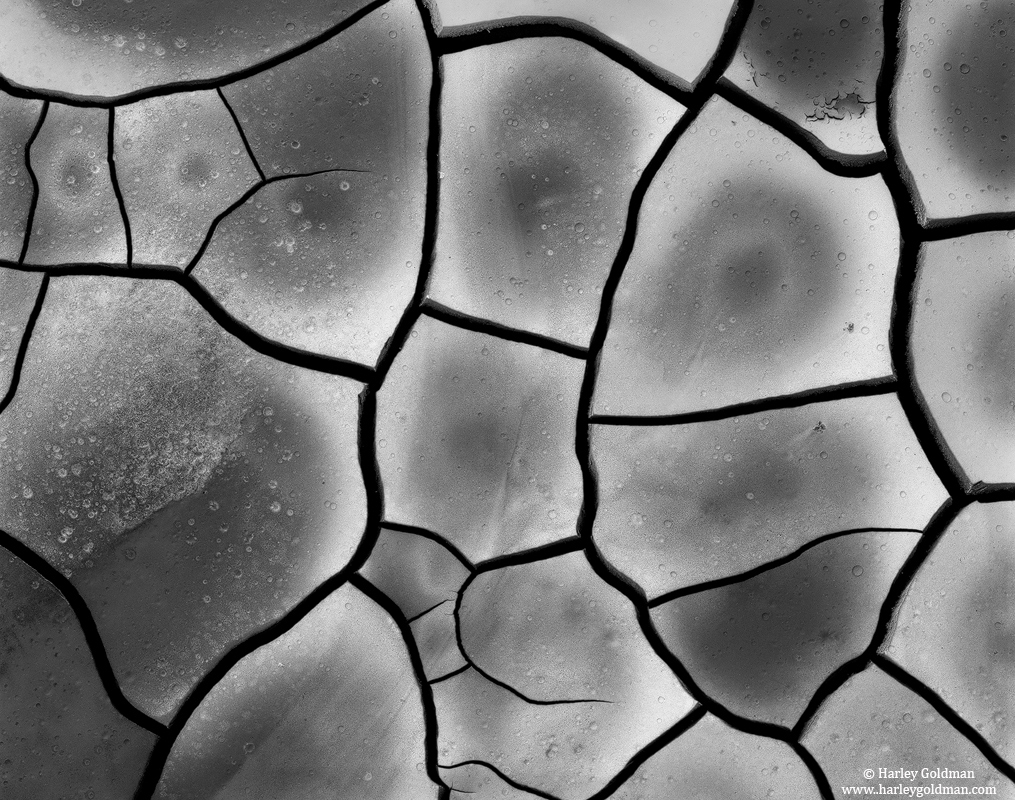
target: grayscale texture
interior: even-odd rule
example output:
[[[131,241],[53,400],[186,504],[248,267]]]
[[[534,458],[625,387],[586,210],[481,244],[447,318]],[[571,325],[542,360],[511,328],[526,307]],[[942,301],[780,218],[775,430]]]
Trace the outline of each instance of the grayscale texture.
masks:
[[[858,795],[934,796],[955,789],[1014,800],[1015,389],[1011,175],[1014,0],[243,0],[0,0],[0,799],[10,800],[839,800]]]

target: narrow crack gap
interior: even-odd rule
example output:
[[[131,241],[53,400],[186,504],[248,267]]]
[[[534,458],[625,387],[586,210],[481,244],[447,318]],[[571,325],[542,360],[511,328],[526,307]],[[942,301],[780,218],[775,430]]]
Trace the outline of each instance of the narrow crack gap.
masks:
[[[980,732],[964,719],[936,692],[891,659],[882,654],[877,654],[874,658],[874,664],[898,682],[916,694],[928,704],[962,735],[974,745],[989,763],[1010,781],[1015,783],[1015,768],[1005,760]]]
[[[48,114],[50,102],[44,101],[36,124],[25,146],[24,155],[25,166],[32,183],[33,191],[26,217],[24,238],[17,264],[23,264],[29,250],[31,235],[40,194],[40,188],[37,176],[34,170],[31,157],[31,150],[44,124]]]
[[[437,677],[429,681],[431,686],[450,679],[472,668],[471,664],[466,663],[466,664],[443,675]]]
[[[401,610],[390,598],[363,576],[357,573],[349,577],[349,583],[383,608],[398,628],[413,668],[413,674],[419,690],[424,719],[425,738],[424,743],[427,776],[439,787],[447,788],[438,770],[438,720],[432,688],[426,677],[421,654],[412,634],[409,624]]]
[[[712,409],[656,416],[601,415],[589,414],[589,424],[629,426],[662,426],[681,425],[720,421],[751,414],[792,409],[816,403],[877,396],[897,392],[898,384],[894,376],[884,376],[876,378],[805,390],[791,394],[771,396]]]
[[[350,168],[331,168],[301,173],[275,175],[269,178],[265,178],[249,187],[234,201],[216,216],[212,221],[197,251],[188,264],[181,271],[188,276],[194,270],[209,246],[219,225],[229,216],[249,201],[256,194],[268,185],[285,180],[304,179],[331,173],[368,173],[372,171]]]
[[[21,380],[21,376],[31,338],[42,311],[50,280],[49,275],[43,275],[36,299],[25,325],[17,353],[12,368],[10,382],[6,392],[0,403],[0,416],[10,406],[14,399]]]
[[[698,703],[676,723],[638,751],[607,783],[603,788],[591,796],[587,800],[605,800],[615,793],[625,782],[634,776],[635,772],[651,758],[697,724],[707,713],[706,708]]]
[[[414,535],[431,540],[441,546],[454,556],[471,574],[476,568],[473,564],[457,546],[438,533],[420,527],[383,519],[380,526],[396,532]]]
[[[424,217],[424,231],[421,250],[420,267],[413,296],[395,329],[383,348],[376,365],[376,387],[381,385],[421,314],[422,304],[426,298],[435,256],[438,223],[440,179],[441,102],[443,86],[443,66],[438,49],[438,38],[432,11],[424,0],[415,0],[422,22],[431,58],[432,83],[429,101],[429,122],[426,155],[427,184]]]
[[[83,635],[101,683],[114,709],[125,719],[159,737],[167,734],[167,727],[146,714],[130,702],[123,693],[105,649],[96,623],[86,602],[71,581],[41,555],[6,531],[0,529],[0,547],[28,566],[54,587],[71,609],[79,628]]]
[[[15,82],[0,74],[0,90],[19,98],[28,99],[49,100],[76,107],[93,108],[107,108],[125,105],[147,99],[179,93],[212,89],[231,84],[269,70],[301,55],[328,41],[387,4],[391,0],[374,0],[326,30],[285,51],[230,73],[208,78],[168,82],[109,97],[80,95],[54,90],[35,88]]]
[[[455,789],[447,785],[445,785],[440,788],[438,795],[438,800],[451,800],[451,792],[455,791],[466,794],[472,794],[469,792],[462,792],[462,790]]]
[[[565,17],[520,16],[453,27],[442,30],[436,46],[440,56],[451,55],[472,49],[525,39],[544,38],[564,38],[579,42],[595,50],[658,91],[685,105],[692,100],[694,90],[690,83],[657,65],[587,24]]]
[[[573,536],[521,551],[496,556],[476,564],[475,569],[476,575],[505,568],[535,563],[568,554],[582,551],[584,547],[584,542],[579,536]]]
[[[825,543],[844,537],[866,532],[907,533],[923,534],[920,529],[908,528],[883,528],[869,526],[842,530],[823,535],[811,540],[792,552],[737,574],[698,583],[672,590],[649,600],[648,604],[649,608],[656,608],[681,597],[737,584],[746,581],[796,560],[810,550]]]
[[[207,696],[239,661],[293,629],[328,596],[347,582],[367,561],[379,536],[383,497],[375,451],[376,395],[371,388],[365,387],[359,396],[358,451],[360,467],[366,491],[367,512],[363,535],[347,565],[317,586],[279,618],[235,644],[216,661],[185,697],[167,728],[166,734],[156,745],[133,800],[146,800],[154,795],[166,763],[174,745],[189,720]]]
[[[115,108],[108,108],[107,154],[107,160],[110,176],[110,180],[124,228],[126,251],[126,266],[129,270],[133,265],[133,242],[129,216],[127,211],[116,168],[115,149]]]
[[[441,601],[422,611],[406,619],[406,622],[410,625],[419,619],[425,616],[442,605],[452,601],[449,599]]]
[[[491,763],[481,760],[471,759],[453,764],[437,764],[442,769],[454,769],[465,766],[473,765],[484,767],[494,773],[506,783],[514,789],[531,794],[537,797],[544,798],[544,800],[561,800],[553,795],[543,791],[523,784],[511,778]]]
[[[774,129],[802,150],[828,173],[841,177],[852,178],[865,178],[878,175],[888,159],[884,151],[873,154],[851,155],[835,152],[814,134],[737,86],[724,77],[718,81],[716,93],[736,107]]]
[[[488,681],[511,693],[528,704],[535,706],[569,705],[589,703],[604,704],[612,704],[614,701],[592,698],[587,698],[560,700],[537,700],[529,697],[506,682],[492,676],[476,664],[466,650],[462,636],[461,613],[461,604],[467,590],[473,581],[481,573],[473,572],[466,580],[458,592],[455,600],[453,613],[455,625],[455,636],[460,653],[469,666]]]
[[[543,335],[515,328],[491,321],[465,314],[429,299],[422,302],[422,314],[450,325],[474,332],[491,336],[511,342],[533,346],[576,359],[583,360],[588,356],[588,349]]]
[[[802,738],[825,701],[841,688],[845,682],[868,667],[880,649],[888,640],[893,630],[895,614],[915,576],[945,532],[969,501],[948,498],[936,512],[924,530],[921,537],[895,576],[883,601],[876,626],[870,642],[862,653],[842,664],[825,679],[812,696],[793,729],[796,738]]]
[[[232,106],[228,101],[221,87],[216,87],[216,92],[229,114],[240,137],[249,158],[259,176],[262,185],[267,182],[267,178],[251,146],[245,131],[242,126],[235,111]]]

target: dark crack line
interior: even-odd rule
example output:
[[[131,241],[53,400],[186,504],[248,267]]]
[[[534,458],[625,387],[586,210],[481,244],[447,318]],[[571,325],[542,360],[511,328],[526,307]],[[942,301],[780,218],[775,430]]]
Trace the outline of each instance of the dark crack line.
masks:
[[[899,384],[899,399],[908,421],[932,467],[950,495],[957,500],[968,495],[969,480],[943,437],[926,404],[916,378],[910,335],[912,330],[921,243],[927,234],[921,226],[924,212],[912,175],[902,156],[893,116],[895,87],[905,50],[902,0],[888,0],[884,4],[884,54],[876,90],[876,123],[888,157],[881,174],[893,199],[900,229],[901,243],[889,333],[889,349]]]
[[[345,377],[367,385],[375,379],[375,371],[363,364],[336,357],[322,355],[303,350],[268,339],[243,322],[234,317],[196,280],[174,267],[154,266],[127,271],[123,265],[104,263],[49,265],[18,265],[0,260],[0,266],[27,272],[39,272],[54,278],[73,276],[111,277],[132,280],[168,281],[177,284],[187,291],[218,324],[221,328],[255,351],[283,363],[327,374]]]
[[[957,712],[935,691],[890,658],[882,654],[874,656],[874,664],[898,682],[917,695],[926,702],[951,725],[975,746],[989,763],[1010,781],[1015,783],[1015,768],[1007,762],[976,728],[968,722]]]
[[[216,91],[222,103],[225,107],[231,117],[249,158],[260,178],[262,185],[267,182],[267,178],[254,152],[252,147],[235,111],[225,96],[221,88],[217,86]]]
[[[458,547],[439,534],[429,530],[416,526],[399,523],[385,518],[381,523],[381,527],[400,533],[409,534],[428,539],[443,547],[452,555],[471,573],[476,569],[470,560],[460,551]]]
[[[969,494],[970,498],[982,503],[1006,502],[1015,500],[1015,484],[1006,483],[992,484],[977,482],[971,488]]]
[[[657,416],[600,415],[589,414],[589,424],[628,426],[669,426],[721,421],[745,415],[793,409],[816,403],[837,401],[890,394],[897,391],[898,383],[892,375],[854,382],[805,390],[797,393],[767,397],[712,409]]]
[[[599,359],[610,323],[614,298],[634,247],[642,204],[653,181],[681,136],[694,123],[704,104],[713,92],[715,83],[732,58],[751,7],[749,2],[738,5],[731,17],[726,33],[706,77],[695,90],[695,101],[666,137],[644,170],[632,193],[623,237],[612,267],[603,287],[600,313],[590,341],[588,361],[580,393],[575,445],[576,455],[582,470],[584,498],[578,525],[579,535],[585,543],[584,553],[592,568],[600,578],[627,597],[634,605],[639,626],[656,656],[667,665],[695,701],[734,729],[787,742],[792,741],[792,733],[787,727],[741,717],[708,696],[697,684],[681,661],[667,649],[654,626],[644,591],[603,558],[594,541],[593,532],[598,503],[598,484],[590,449],[590,412]]]
[[[38,178],[34,170],[31,157],[31,150],[41,131],[48,114],[50,105],[47,100],[43,104],[35,126],[25,146],[24,153],[24,159],[27,172],[32,182],[33,192],[26,217],[25,232],[18,263],[23,263],[29,250],[31,235],[40,194],[40,188]]]
[[[638,751],[634,756],[630,758],[623,768],[610,779],[604,787],[591,796],[588,800],[605,800],[611,796],[628,780],[634,776],[637,770],[651,758],[689,730],[703,718],[707,712],[704,706],[697,704],[676,723]]]
[[[564,17],[530,17],[522,16],[452,27],[443,29],[436,45],[440,56],[451,55],[477,48],[525,39],[546,38],[563,38],[579,42],[595,50],[660,92],[685,105],[690,102],[693,95],[693,86],[678,76],[656,65],[587,24]]]
[[[796,738],[801,740],[826,700],[839,690],[845,682],[868,667],[878,652],[890,639],[894,626],[894,620],[901,602],[914,578],[940,539],[967,503],[949,498],[945,501],[932,518],[920,539],[905,561],[893,580],[883,602],[871,641],[862,653],[843,663],[824,680],[812,696],[793,728]]]
[[[579,536],[573,536],[524,550],[493,557],[477,564],[475,568],[475,575],[505,568],[535,563],[583,550],[584,542]]]
[[[716,84],[728,68],[734,58],[742,36],[754,6],[754,0],[734,0],[730,11],[718,46],[700,80],[696,92],[702,103],[707,95],[700,95],[704,87],[708,87],[708,95],[715,91]]]
[[[430,607],[410,617],[407,617],[406,622],[410,625],[446,603],[451,602],[450,598],[438,602]]]
[[[887,156],[884,151],[872,154],[852,155],[835,152],[813,133],[738,87],[727,79],[723,78],[718,81],[716,91],[718,95],[736,107],[774,129],[802,150],[828,173],[841,177],[852,178],[865,178],[878,175],[887,161]]]
[[[443,785],[439,790],[438,796],[438,800],[451,800],[451,792],[455,791],[467,794],[470,792],[461,792],[461,790],[454,789],[447,785]]]
[[[603,286],[599,315],[590,340],[588,360],[579,393],[576,425],[575,452],[582,474],[583,502],[580,510],[577,528],[579,535],[590,543],[598,504],[598,483],[591,457],[590,434],[590,415],[600,356],[611,321],[613,302],[627,263],[633,250],[638,226],[638,219],[644,199],[652,183],[681,136],[693,123],[701,109],[701,105],[688,109],[670,132],[665,137],[643,171],[632,192],[623,236],[612,266]],[[605,568],[605,562],[596,554],[588,553],[590,561],[597,562]],[[613,574],[619,580],[619,574]]]
[[[108,111],[107,154],[107,160],[110,176],[110,180],[124,228],[126,252],[126,266],[129,270],[133,265],[133,242],[130,222],[116,168],[115,149],[115,109],[111,107]]]
[[[470,664],[466,663],[465,665],[433,679],[428,682],[432,685],[431,686],[452,678],[472,668]]]
[[[462,656],[469,666],[491,683],[509,692],[530,705],[537,706],[571,705],[592,703],[597,704],[612,704],[613,701],[593,698],[567,699],[561,700],[539,700],[531,698],[506,682],[494,677],[477,665],[468,653],[464,645],[462,634],[461,613],[461,607],[464,596],[469,586],[480,573],[472,573],[463,584],[456,597],[453,614],[455,623],[455,635],[457,644]]]
[[[791,747],[807,768],[811,774],[819,791],[822,800],[835,800],[835,796],[827,777],[817,760],[800,742],[796,741],[786,743]]]
[[[222,655],[188,693],[167,728],[167,733],[156,745],[135,795],[135,800],[145,800],[153,796],[169,756],[178,738],[189,720],[207,696],[239,661],[293,629],[328,596],[347,582],[367,561],[379,536],[383,495],[375,451],[376,397],[373,389],[365,387],[359,396],[358,451],[360,467],[365,488],[367,509],[364,533],[347,565],[317,586],[278,619],[240,641]]]
[[[231,204],[217,215],[212,221],[197,251],[183,271],[187,276],[194,270],[210,245],[218,227],[224,220],[249,201],[266,186],[281,181],[296,179],[305,179],[332,173],[370,173],[366,170],[343,168],[332,168],[301,173],[276,175],[262,180],[249,187]],[[255,161],[255,165],[260,173],[260,168]]]
[[[576,359],[583,360],[589,355],[587,348],[560,341],[544,335],[514,328],[494,322],[462,313],[427,298],[422,305],[422,314],[445,323],[477,333],[487,335],[511,342],[533,346]]]
[[[179,93],[211,89],[231,84],[269,70],[301,55],[340,34],[391,0],[374,0],[326,30],[285,51],[230,73],[209,78],[169,82],[109,97],[80,95],[58,91],[30,87],[13,81],[5,76],[0,76],[0,90],[19,98],[50,100],[77,107],[92,107],[105,108],[125,105],[142,100]]]
[[[903,12],[903,0],[886,0],[883,4],[883,19],[884,51],[881,68],[876,85],[875,119],[878,131],[886,152],[887,160],[882,175],[888,186],[894,201],[900,225],[907,233],[917,232],[924,213],[912,174],[902,157],[896,127],[893,119],[894,93],[905,50],[905,30],[902,24]]]
[[[349,579],[349,583],[383,608],[398,627],[411,662],[414,676],[420,693],[420,699],[424,717],[425,740],[424,744],[427,774],[438,787],[446,787],[438,769],[438,720],[432,688],[426,677],[421,654],[413,636],[410,626],[397,604],[360,574],[354,574]]]
[[[88,646],[96,671],[112,705],[119,714],[134,724],[158,737],[164,736],[167,732],[166,726],[153,719],[132,704],[122,692],[105,649],[95,621],[86,602],[71,581],[41,555],[6,531],[0,529],[0,546],[28,566],[54,587],[71,609]]]
[[[481,766],[489,770],[498,776],[502,780],[513,788],[520,791],[528,793],[546,800],[560,800],[556,796],[538,789],[523,784],[511,778],[491,763],[481,760],[471,759],[450,765],[438,764],[440,768],[449,770],[471,765]]]
[[[899,381],[899,399],[908,421],[937,476],[952,497],[962,497],[968,493],[970,481],[942,434],[938,425],[930,411],[918,381],[912,342],[915,303],[919,282],[920,246],[913,238],[904,232],[902,241],[889,336],[889,348]]]
[[[972,215],[965,217],[931,219],[921,227],[921,237],[924,242],[937,241],[992,232],[1005,232],[1015,230],[1015,212],[999,212]]]
[[[427,179],[424,218],[424,232],[422,241],[420,267],[413,296],[408,307],[382,350],[376,366],[376,385],[380,386],[420,316],[422,304],[426,298],[436,250],[440,193],[441,102],[443,86],[443,65],[438,52],[438,40],[433,15],[425,0],[416,0],[417,10],[421,17],[431,57],[432,82],[429,103],[429,122],[426,155],[426,167]]]
[[[648,601],[649,608],[656,608],[674,600],[685,596],[737,584],[751,579],[772,570],[783,566],[797,559],[815,547],[837,539],[866,532],[905,533],[923,534],[922,530],[911,528],[895,528],[862,527],[838,531],[820,536],[807,542],[797,549],[787,554],[740,573],[694,584],[667,592]]]
[[[36,325],[42,311],[50,280],[48,275],[43,275],[35,302],[27,320],[12,369],[10,381],[7,391],[0,402],[0,416],[9,407],[14,400],[18,389],[29,345]]]

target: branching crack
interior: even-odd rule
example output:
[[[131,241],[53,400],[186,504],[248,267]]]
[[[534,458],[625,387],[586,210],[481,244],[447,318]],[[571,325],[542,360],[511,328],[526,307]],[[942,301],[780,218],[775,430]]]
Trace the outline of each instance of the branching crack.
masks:
[[[732,575],[679,588],[665,593],[648,601],[649,608],[656,608],[681,597],[737,584],[751,579],[772,570],[783,566],[797,559],[815,547],[840,538],[866,532],[909,533],[922,534],[922,530],[910,528],[878,528],[864,527],[843,530],[823,535],[811,540],[792,552],[746,571]]]
[[[443,764],[439,764],[440,768],[449,770],[471,765],[475,765],[483,767],[494,773],[502,780],[517,790],[522,791],[547,800],[560,800],[556,796],[543,791],[523,784],[513,779],[491,763],[480,760],[468,760],[449,765]]]
[[[472,582],[480,573],[473,573],[467,579],[459,591],[454,606],[455,633],[457,644],[462,656],[470,667],[490,682],[506,690],[530,705],[543,706],[592,703],[601,704],[612,704],[614,701],[594,698],[587,698],[556,700],[538,700],[529,697],[508,683],[494,677],[476,664],[467,651],[463,642],[461,618],[461,606],[465,593]]]

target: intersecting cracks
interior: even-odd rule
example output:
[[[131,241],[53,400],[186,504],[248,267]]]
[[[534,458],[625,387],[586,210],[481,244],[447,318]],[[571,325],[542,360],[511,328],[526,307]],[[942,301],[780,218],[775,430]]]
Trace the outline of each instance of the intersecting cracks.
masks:
[[[467,651],[462,638],[461,607],[464,596],[472,582],[483,573],[502,568],[508,563],[506,558],[511,558],[510,565],[518,565],[536,560],[543,560],[560,554],[560,549],[550,550],[551,545],[546,548],[540,548],[536,559],[521,557],[509,557],[488,561],[476,571],[471,573],[457,593],[453,614],[455,622],[455,634],[458,647],[468,666],[490,682],[508,691],[528,704],[541,706],[594,703],[601,704],[612,704],[613,701],[594,698],[586,698],[559,700],[539,700],[529,697],[508,683],[492,676],[476,664]],[[571,544],[566,552],[573,552],[581,547]],[[550,551],[554,555],[546,555]]]
[[[156,743],[135,794],[135,800],[150,798],[155,791],[172,748],[190,718],[212,690],[240,660],[291,630],[320,604],[327,597],[347,582],[352,582],[355,573],[365,564],[379,537],[383,502],[383,493],[376,456],[375,440],[377,407],[375,390],[366,386],[359,396],[358,445],[359,462],[366,495],[366,519],[364,532],[349,562],[339,571],[318,585],[281,617],[232,647],[210,668],[185,697],[162,738]]]
[[[411,631],[410,624],[398,606],[379,589],[358,573],[349,577],[349,583],[358,589],[383,608],[398,627],[411,662],[415,679],[419,690],[424,715],[425,745],[425,761],[427,773],[431,780],[440,787],[447,787],[438,771],[437,717],[432,688],[426,678],[421,655]]]
[[[873,665],[880,668],[926,701],[977,748],[984,758],[1009,779],[1015,782],[1015,768],[1002,757],[986,739],[948,705],[943,698],[883,654],[892,635],[901,603],[915,576],[961,511],[970,503],[969,498],[948,499],[933,517],[920,540],[896,576],[883,603],[875,633],[869,645],[863,653],[840,666],[818,689],[793,729],[798,740],[803,737],[823,703],[850,678]]]
[[[470,759],[450,765],[438,765],[443,769],[453,769],[465,766],[474,765],[483,767],[489,770],[495,774],[502,780],[513,788],[547,800],[560,800],[556,796],[541,790],[523,784],[515,780],[496,767],[493,763],[481,760]],[[463,791],[461,790],[455,789],[455,791]]]
[[[197,281],[175,267],[153,266],[127,271],[122,264],[102,263],[81,263],[38,266],[17,264],[0,260],[0,267],[44,274],[47,279],[65,276],[92,276],[115,277],[133,280],[171,281],[186,290],[216,322],[221,328],[241,341],[253,350],[281,362],[332,375],[337,375],[370,385],[376,380],[376,371],[360,363],[341,358],[319,354],[282,344],[266,338],[246,324],[229,314],[214,296]]]
[[[209,246],[219,225],[234,212],[248,202],[251,198],[265,187],[273,183],[288,180],[306,179],[321,175],[336,173],[353,173],[372,174],[372,170],[365,170],[350,168],[331,168],[302,173],[282,174],[265,178],[251,186],[236,200],[213,219],[198,250],[183,271],[187,276],[194,270]],[[251,151],[249,156],[260,174],[261,170]]]
[[[779,132],[799,147],[828,172],[841,177],[862,178],[877,174],[885,165],[888,156],[883,152],[854,155],[840,153],[832,149],[814,134],[738,87],[726,78],[721,78],[716,85],[716,94]]]

